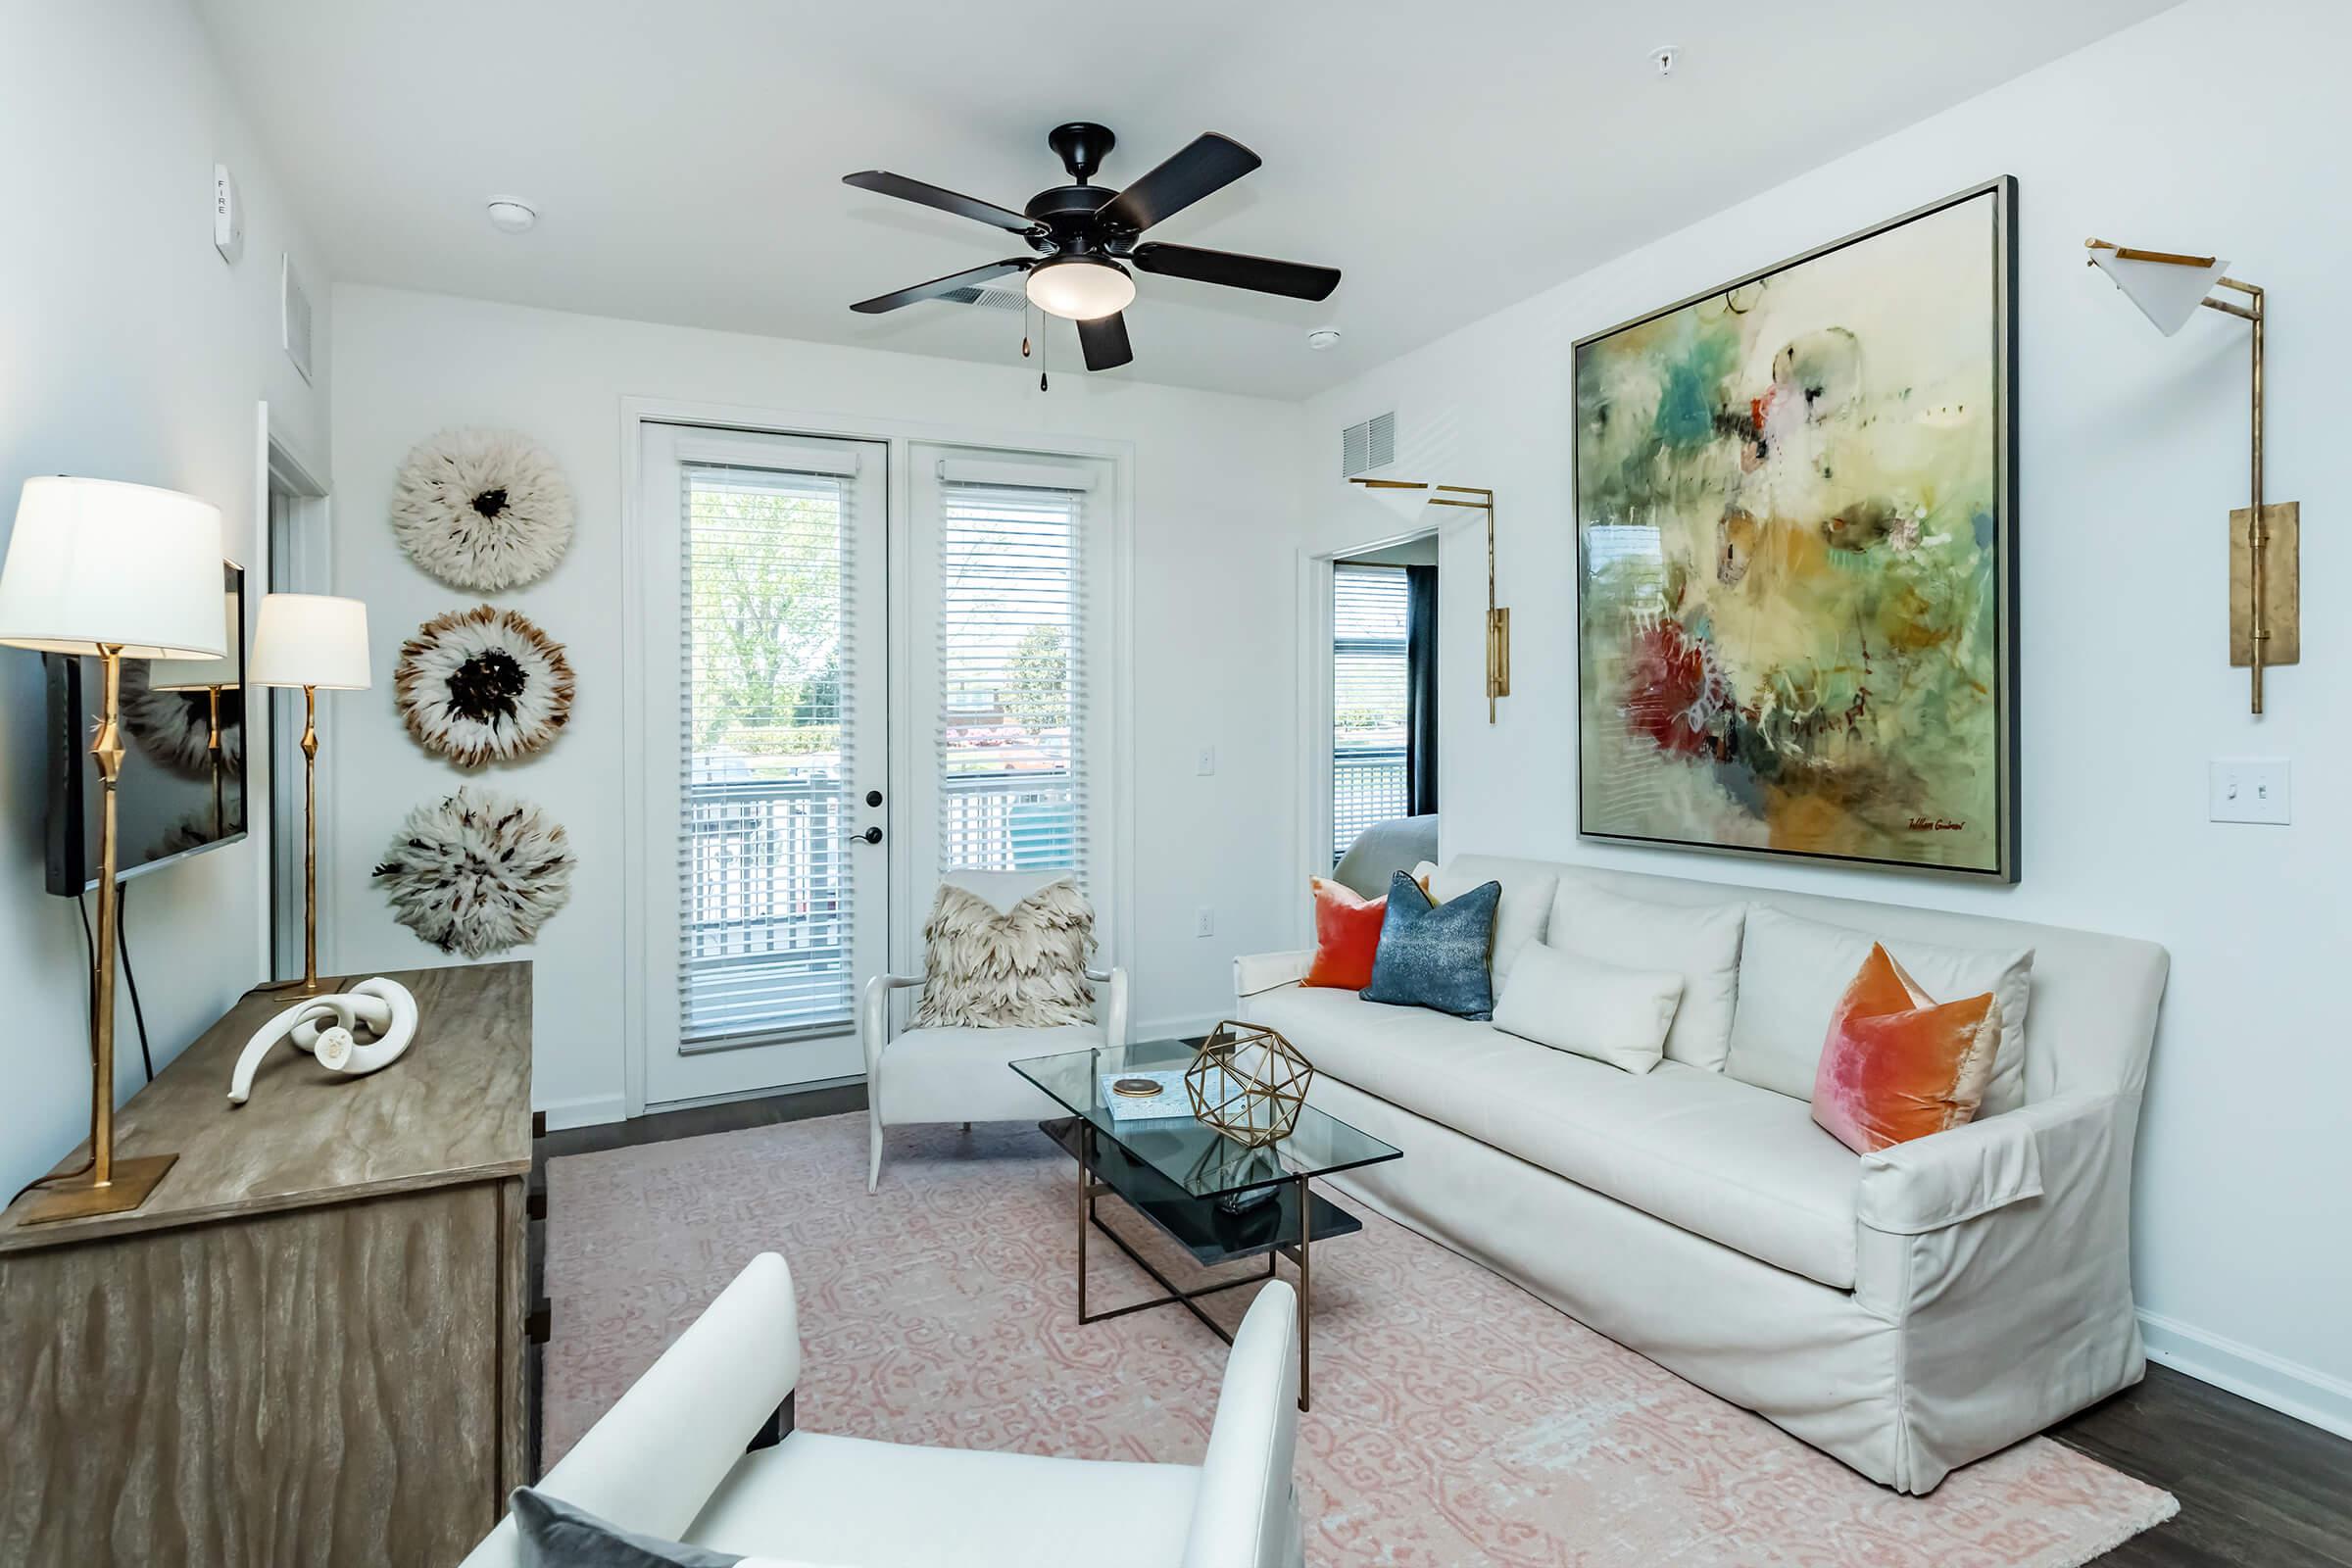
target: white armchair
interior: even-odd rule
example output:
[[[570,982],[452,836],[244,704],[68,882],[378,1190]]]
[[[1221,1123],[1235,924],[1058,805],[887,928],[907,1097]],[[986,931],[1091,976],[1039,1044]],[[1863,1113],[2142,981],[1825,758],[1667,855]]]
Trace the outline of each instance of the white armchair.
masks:
[[[1123,968],[1085,971],[1097,988],[1098,1023],[1041,1027],[931,1027],[893,1032],[893,994],[922,985],[924,977],[885,973],[874,976],[865,986],[859,1016],[869,1108],[869,1194],[878,1189],[886,1127],[925,1123],[1038,1119],[1064,1113],[1064,1109],[1010,1069],[1011,1061],[1128,1042],[1129,987]],[[1049,871],[1036,876],[1039,887],[1066,873]]]
[[[839,1568],[1091,1568],[1109,1560],[1145,1568],[1298,1568],[1302,1539],[1293,1484],[1298,1392],[1296,1295],[1280,1280],[1264,1285],[1236,1335],[1201,1465],[1098,1461],[907,1446],[795,1431],[789,1415],[801,1362],[792,1278],[782,1257],[765,1252],[756,1258],[542,1481],[537,1490],[626,1530],[731,1553]],[[466,1560],[461,1568],[522,1568],[521,1544],[509,1517]]]

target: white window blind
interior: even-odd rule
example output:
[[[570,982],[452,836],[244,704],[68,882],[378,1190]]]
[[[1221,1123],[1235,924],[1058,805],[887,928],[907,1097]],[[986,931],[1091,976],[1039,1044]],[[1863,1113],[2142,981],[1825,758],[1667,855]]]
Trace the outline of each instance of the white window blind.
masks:
[[[710,1049],[767,1035],[840,1027],[852,1019],[853,980],[847,948],[853,912],[846,861],[852,763],[849,703],[856,637],[851,618],[852,484],[838,474],[693,463],[683,465],[682,496],[680,945],[681,1050]]]
[[[940,712],[938,733],[940,868],[1069,868],[1084,882],[1088,868],[1087,761],[1082,743],[1087,712],[1083,550],[1085,479],[1073,472],[1069,487],[967,480],[944,465],[941,497]]]
[[[1334,566],[1332,678],[1334,728],[1332,742],[1332,854],[1335,864],[1365,826],[1406,813],[1408,806],[1406,763],[1407,681],[1407,575],[1401,567],[1339,564]]]

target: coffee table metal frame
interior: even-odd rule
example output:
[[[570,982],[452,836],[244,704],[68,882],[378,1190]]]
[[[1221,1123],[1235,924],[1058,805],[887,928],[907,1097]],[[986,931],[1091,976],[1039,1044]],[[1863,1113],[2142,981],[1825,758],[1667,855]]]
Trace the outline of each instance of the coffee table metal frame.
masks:
[[[1322,1162],[1282,1143],[1254,1152],[1198,1123],[1179,1124],[1204,1151],[1234,1154],[1258,1168],[1230,1188],[1216,1182],[1180,1181],[1159,1163],[1126,1145],[1115,1128],[1099,1127],[1095,1114],[1107,1114],[1096,1086],[1099,1071],[1180,1065],[1190,1057],[1190,1046],[1173,1041],[1042,1057],[1011,1064],[1015,1069],[1075,1114],[1039,1123],[1040,1129],[1074,1156],[1078,1171],[1077,1308],[1079,1324],[1087,1325],[1171,1305],[1181,1305],[1222,1342],[1231,1345],[1233,1336],[1198,1304],[1202,1298],[1278,1277],[1278,1258],[1288,1258],[1296,1270],[1298,1298],[1299,1409],[1308,1410],[1311,1396],[1312,1248],[1318,1229],[1328,1236],[1361,1229],[1361,1221],[1311,1190],[1312,1176],[1400,1157],[1398,1151],[1310,1106],[1304,1111],[1329,1138],[1354,1142]],[[1266,1269],[1185,1289],[1102,1219],[1097,1202],[1111,1195],[1188,1248],[1207,1266],[1264,1251]],[[1185,1219],[1217,1209],[1219,1198],[1269,1188],[1278,1190],[1261,1201],[1275,1206],[1275,1219],[1269,1240],[1238,1246],[1192,1240],[1171,1227],[1163,1211]],[[1087,1269],[1090,1230],[1100,1231],[1164,1294],[1099,1311],[1089,1310]],[[1166,1120],[1127,1124],[1138,1133],[1167,1127]],[[1122,1174],[1139,1190],[1130,1192],[1118,1179]],[[1072,1104],[1084,1085],[1087,1103]],[[1169,1189],[1156,1198],[1145,1185]],[[1295,1212],[1296,1235],[1285,1236]]]

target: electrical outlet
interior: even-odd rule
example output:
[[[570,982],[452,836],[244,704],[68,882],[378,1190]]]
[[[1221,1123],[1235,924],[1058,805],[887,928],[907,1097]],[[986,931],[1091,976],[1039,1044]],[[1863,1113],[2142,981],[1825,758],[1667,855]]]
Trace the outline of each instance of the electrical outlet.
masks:
[[[1203,747],[1199,750],[1197,758],[1197,774],[1203,776],[1213,775],[1216,770],[1216,753],[1214,747]]]
[[[2219,822],[2283,825],[2290,823],[2290,763],[2284,759],[2216,759],[2209,763],[2210,819]]]
[[[1197,909],[1195,927],[1196,937],[1205,938],[1213,935],[1214,928],[1213,911],[1209,906],[1201,906]]]

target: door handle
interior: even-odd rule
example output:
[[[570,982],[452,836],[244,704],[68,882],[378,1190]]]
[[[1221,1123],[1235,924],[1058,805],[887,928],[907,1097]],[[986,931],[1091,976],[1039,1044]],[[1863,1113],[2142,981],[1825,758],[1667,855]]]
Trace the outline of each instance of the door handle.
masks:
[[[859,841],[869,845],[879,845],[883,840],[883,829],[878,826],[872,826],[860,832],[850,833],[844,837],[851,841]]]

